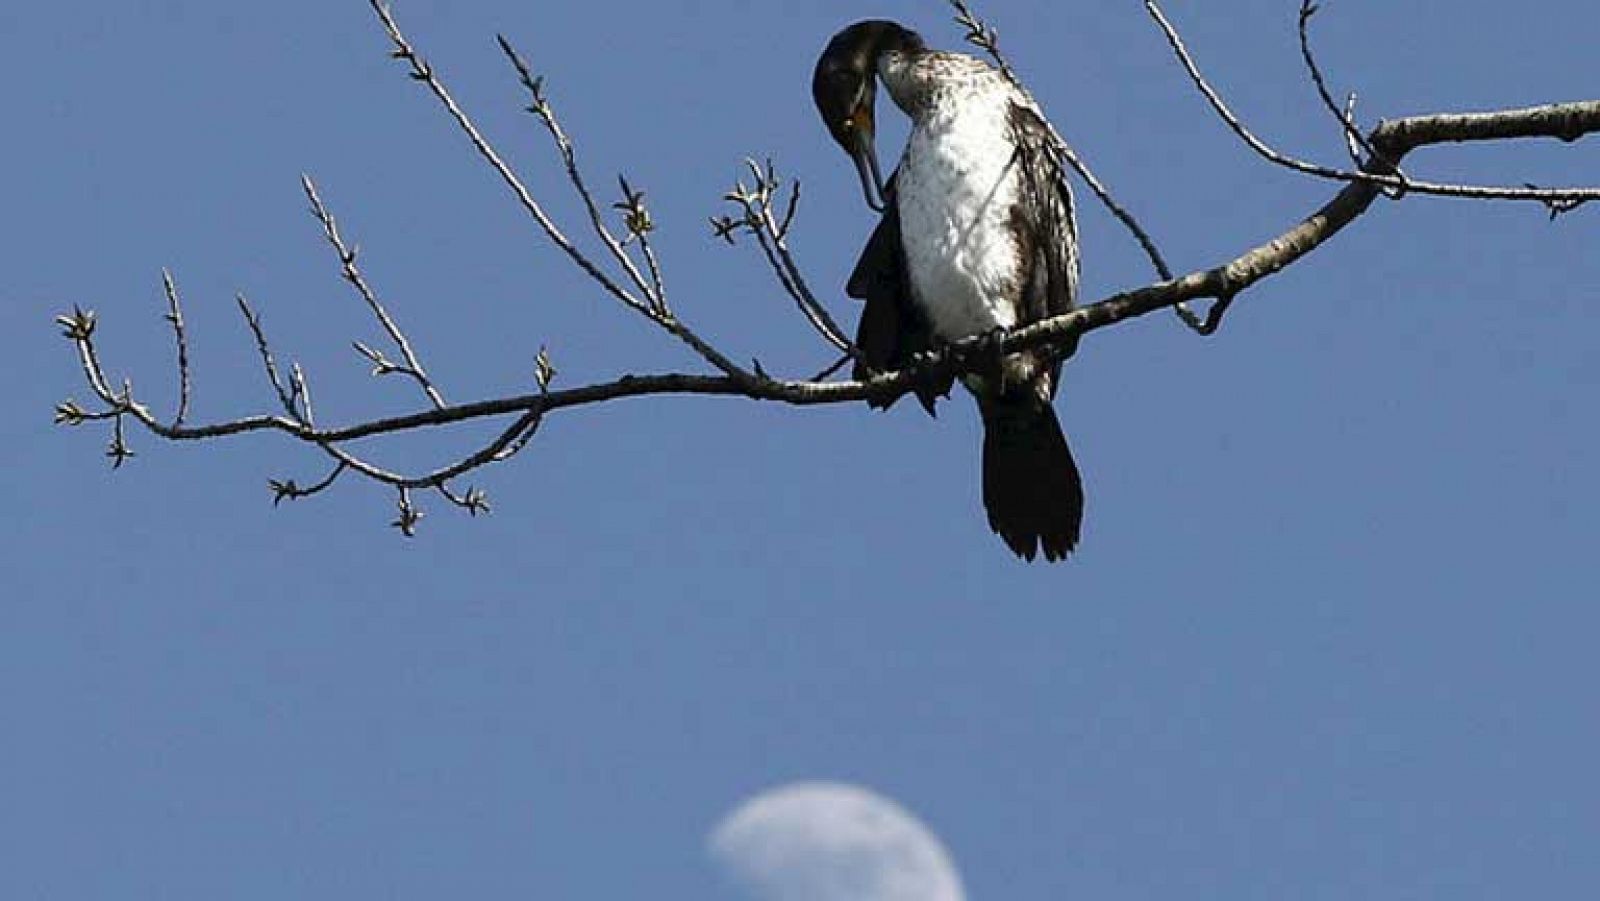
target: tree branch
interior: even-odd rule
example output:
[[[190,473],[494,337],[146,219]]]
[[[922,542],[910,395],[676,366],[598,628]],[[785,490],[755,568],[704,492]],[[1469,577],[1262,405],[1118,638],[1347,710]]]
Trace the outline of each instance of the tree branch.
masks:
[[[192,386],[189,365],[187,335],[177,288],[170,271],[162,269],[164,291],[169,307],[167,318],[174,331],[176,351],[176,364],[179,376],[180,397],[173,421],[173,426],[181,426],[186,418],[189,408]]]
[[[1545,205],[1581,203],[1600,199],[1600,188],[1522,188],[1437,183],[1404,179],[1381,161],[1354,171],[1337,169],[1304,161],[1278,151],[1252,133],[1234,113],[1202,74],[1179,34],[1155,0],[1143,0],[1147,11],[1163,32],[1169,44],[1192,81],[1218,115],[1247,146],[1268,161],[1297,172],[1329,180],[1371,184],[1397,191],[1479,200],[1535,201]],[[1572,142],[1588,133],[1574,119],[1566,130],[1541,135]],[[1491,140],[1528,135],[1478,136],[1474,135],[1448,140]],[[1562,107],[1583,106],[1579,104],[1561,104]],[[1388,163],[1397,164],[1400,160],[1393,158]]]
[[[726,216],[712,218],[713,234],[733,244],[735,235],[741,232],[752,235],[780,285],[812,327],[826,342],[853,359],[861,355],[830,314],[810,290],[800,268],[793,257],[787,239],[797,211],[800,194],[800,182],[793,181],[789,200],[780,222],[774,214],[775,200],[782,183],[771,160],[763,167],[752,159],[746,159],[746,165],[753,177],[753,185],[747,186],[741,178],[723,198],[741,211],[738,218]]]
[[[334,218],[322,200],[312,179],[307,175],[301,174],[302,188],[311,205],[311,211],[321,226],[326,240],[337,255],[341,266],[341,276],[358,294],[399,350],[405,365],[394,365],[376,351],[359,342],[355,344],[357,351],[374,363],[373,375],[402,374],[415,381],[435,407],[443,407],[445,401],[422,365],[409,340],[390,315],[357,266],[357,250],[345,243]]]
[[[576,149],[555,114],[543,86],[543,79],[533,77],[531,70],[506,37],[497,34],[496,39],[502,51],[517,72],[521,83],[529,93],[532,103],[525,109],[540,119],[557,145],[569,179],[584,205],[594,232],[651,306],[663,307],[663,298],[645,280],[619,240],[608,229],[576,160]],[[644,235],[650,228],[629,226],[631,234]],[[392,25],[392,19],[386,19],[386,25]],[[387,16],[386,7],[379,14]],[[632,193],[624,186],[624,194]],[[398,29],[393,27],[393,33],[398,34]]]
[[[883,374],[865,381],[819,381],[689,374],[628,375],[609,382],[457,405],[332,429],[312,429],[296,418],[256,417],[199,427],[169,427],[145,413],[134,417],[156,434],[174,440],[193,440],[275,428],[307,442],[334,442],[534,410],[547,412],[626,398],[668,394],[732,396],[804,406],[889,399],[907,391],[927,377],[966,373],[981,340],[973,339],[933,355],[927,363]],[[1072,339],[1187,300],[1231,298],[1315,250],[1366,211],[1381,192],[1379,181],[1350,183],[1325,205],[1276,237],[1220,265],[1105,298],[1097,302],[1009,333],[1000,344],[1003,352],[1066,344]],[[1443,114],[1390,120],[1373,131],[1367,139],[1386,158],[1397,161],[1414,149],[1433,144],[1543,137],[1570,141],[1569,135],[1600,133],[1600,100],[1485,113]],[[91,385],[105,383],[92,347],[92,334],[70,333],[83,352]],[[115,397],[102,395],[102,401],[116,403]]]
[[[1321,8],[1312,0],[1301,0],[1298,22],[1298,31],[1301,54],[1309,76],[1325,109],[1338,121],[1346,145],[1347,153],[1356,166],[1362,165],[1363,154],[1369,158],[1379,156],[1353,119],[1357,95],[1351,91],[1343,108],[1336,102],[1327,86],[1325,77],[1313,51],[1310,40],[1309,27],[1312,18]],[[1386,196],[1399,200],[1404,194],[1404,188],[1385,188]],[[1392,166],[1395,176],[1404,184],[1410,181],[1397,166]]]
[[[414,490],[431,490],[472,515],[490,510],[486,494],[472,486],[458,493],[451,480],[521,452],[553,412],[633,398],[685,395],[734,397],[797,406],[889,401],[921,385],[940,383],[988,364],[997,348],[987,337],[956,343],[903,369],[862,380],[830,380],[841,364],[859,353],[810,288],[789,246],[799,200],[798,181],[780,205],[781,183],[772,164],[747,163],[756,183],[741,182],[725,198],[739,215],[712,218],[714,233],[732,242],[736,233],[750,233],[781,288],[816,332],[845,359],[809,379],[778,378],[742,367],[680,320],[667,305],[661,267],[648,241],[654,224],[641,192],[619,177],[624,238],[609,229],[577,163],[576,149],[548,102],[542,82],[503,37],[499,43],[555,143],[592,229],[631,289],[580,250],[532,195],[402,34],[383,0],[369,0],[392,45],[392,53],[425,86],[550,242],[607,294],[695,351],[713,372],[625,375],[610,381],[553,390],[555,369],[544,347],[535,358],[536,391],[465,403],[449,404],[432,383],[413,348],[356,265],[357,250],[348,244],[309,177],[302,184],[325,238],[340,259],[341,275],[358,293],[400,352],[400,364],[358,341],[355,348],[375,366],[375,373],[402,372],[421,386],[430,406],[412,413],[327,428],[316,424],[308,380],[297,362],[285,379],[258,315],[241,294],[237,302],[254,340],[264,373],[283,412],[189,425],[191,386],[186,329],[174,279],[163,271],[168,320],[173,328],[180,388],[176,414],[166,423],[137,401],[129,380],[114,388],[96,348],[97,316],[77,307],[56,319],[77,352],[84,379],[101,408],[88,410],[69,398],[55,408],[55,421],[66,426],[109,420],[112,434],[106,454],[117,468],[134,455],[125,438],[128,420],[163,439],[189,442],[271,430],[312,445],[333,462],[327,474],[304,488],[291,479],[270,480],[274,503],[319,494],[352,472],[395,489],[398,515],[391,525],[411,536],[425,513],[415,504]],[[1274,238],[1218,265],[1175,277],[1146,231],[1112,197],[1058,134],[1051,133],[1062,161],[1072,166],[1142,245],[1162,280],[1005,334],[998,351],[1067,347],[1086,334],[1164,308],[1175,307],[1193,328],[1210,334],[1237,295],[1314,251],[1362,215],[1385,192],[1542,202],[1557,214],[1600,196],[1600,188],[1502,188],[1420,182],[1401,173],[1400,162],[1411,151],[1436,144],[1550,138],[1569,142],[1600,131],[1600,100],[1484,112],[1416,116],[1385,121],[1365,135],[1354,126],[1351,101],[1340,111],[1311,50],[1307,26],[1316,6],[1301,0],[1299,26],[1302,56],[1323,103],[1336,117],[1357,168],[1346,172],[1283,155],[1256,137],[1213,90],[1155,0],[1144,2],[1194,84],[1233,132],[1262,157],[1300,173],[1346,183],[1330,200]],[[487,419],[506,420],[494,438],[448,463],[414,475],[393,471],[362,459],[345,448],[351,441]],[[970,41],[990,54],[1005,75],[1021,87],[1010,64],[1000,54],[997,34],[958,0],[951,0]],[[1183,305],[1202,298],[1216,301],[1203,321]],[[645,264],[642,270],[628,249],[636,242]]]
[[[390,56],[407,63],[412,79],[425,85],[472,144],[477,153],[512,191],[518,202],[536,221],[545,235],[576,265],[608,293],[626,306],[647,317],[669,334],[686,344],[714,367],[735,379],[750,378],[749,374],[698,335],[682,320],[660,305],[641,300],[616,282],[579,250],[558,226],[454,98],[429,64],[424,61],[401,31],[386,0],[369,0],[369,4],[381,22],[394,48]],[[541,79],[530,79],[527,86],[535,97],[536,112],[559,138],[565,159],[571,146],[543,95]],[[569,168],[569,179],[592,212],[594,205],[574,162]],[[597,214],[590,213],[603,240],[611,240]],[[639,282],[637,271],[629,263],[625,265],[634,281]],[[513,51],[511,56],[521,75],[524,70]],[[626,259],[619,249],[615,253]]]

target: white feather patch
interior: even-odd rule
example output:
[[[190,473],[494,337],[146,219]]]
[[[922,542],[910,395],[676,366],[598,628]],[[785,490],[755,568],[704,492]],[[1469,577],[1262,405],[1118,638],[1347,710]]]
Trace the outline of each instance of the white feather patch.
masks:
[[[913,116],[914,123],[896,180],[896,195],[912,291],[939,336],[951,341],[1016,324],[1015,298],[1019,289],[1019,249],[1010,225],[1019,189],[1019,170],[1007,112],[1017,96],[1009,84],[987,67],[950,66],[943,72],[913,72],[900,60],[886,60],[881,72],[893,98]],[[937,88],[929,92],[929,74],[940,78]]]

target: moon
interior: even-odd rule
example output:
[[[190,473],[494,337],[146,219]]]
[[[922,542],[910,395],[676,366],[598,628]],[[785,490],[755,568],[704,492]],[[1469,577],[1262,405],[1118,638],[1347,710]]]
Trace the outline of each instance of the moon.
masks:
[[[897,803],[856,785],[827,782],[800,782],[769,790],[749,799],[721,820],[709,837],[709,853],[735,882],[760,901],[964,901],[965,896],[958,873],[947,850],[929,829]]]

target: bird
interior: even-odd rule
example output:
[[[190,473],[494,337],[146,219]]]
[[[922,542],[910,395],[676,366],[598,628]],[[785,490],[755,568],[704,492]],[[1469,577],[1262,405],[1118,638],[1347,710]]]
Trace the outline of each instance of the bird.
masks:
[[[865,301],[856,335],[855,379],[899,368],[942,346],[975,337],[996,339],[1006,332],[1074,309],[1081,265],[1073,196],[1051,128],[1032,96],[996,68],[968,54],[930,49],[919,34],[893,21],[865,19],[834,34],[815,64],[812,97],[831,136],[854,161],[868,206],[881,214],[846,285],[846,295]],[[1020,559],[1064,560],[1078,545],[1085,499],[1080,474],[1053,406],[1063,361],[1076,350],[1076,340],[1066,346],[990,355],[961,378],[983,418],[982,490],[989,526]],[[875,147],[877,83],[912,122],[905,150],[889,180],[881,178]],[[930,415],[951,384],[919,384],[915,393]]]

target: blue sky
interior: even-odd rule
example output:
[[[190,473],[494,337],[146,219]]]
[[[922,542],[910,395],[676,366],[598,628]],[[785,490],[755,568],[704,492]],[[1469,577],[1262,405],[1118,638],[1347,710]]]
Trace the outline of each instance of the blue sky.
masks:
[[[565,384],[697,365],[681,348],[599,294],[552,252],[396,64],[363,1],[242,4],[147,0],[125,4],[7,4],[0,14],[14,80],[0,162],[9,174],[0,327],[10,377],[0,647],[0,895],[9,898],[732,898],[705,852],[706,834],[742,797],[794,778],[859,781],[913,809],[948,845],[972,898],[1575,898],[1600,886],[1594,538],[1600,530],[1597,210],[1549,223],[1537,208],[1412,199],[1383,205],[1319,253],[1241,298],[1221,336],[1201,341],[1164,315],[1094,334],[1071,364],[1058,405],[1089,487],[1085,543],[1068,565],[1023,566],[988,533],[978,500],[978,426],[965,401],[933,423],[911,408],[790,410],[719,398],[632,401],[560,415],[519,461],[480,478],[495,512],[474,521],[434,505],[413,542],[390,530],[392,496],[353,482],[322,498],[271,508],[267,477],[314,478],[319,461],[278,438],[174,448],[134,435],[138,459],[110,473],[100,431],[52,428],[51,406],[86,391],[50,317],[75,303],[98,309],[108,366],[164,410],[175,395],[158,271],[170,266],[187,300],[200,420],[269,408],[232,295],[249,293],[283,354],[307,366],[325,422],[413,408],[406,385],[370,380],[348,342],[381,334],[340,281],[296,185],[309,171],[451,400],[529,390],[534,352],[548,344]],[[400,21],[555,211],[576,225],[576,207],[491,38],[503,30],[543,74],[597,184],[621,169],[648,194],[678,311],[734,354],[799,374],[828,359],[750,252],[712,242],[704,224],[746,155],[771,156],[808,187],[794,246],[817,288],[838,290],[869,227],[849,165],[815,121],[806,89],[814,56],[837,27],[867,15],[896,17],[947,47],[960,41],[942,3],[565,5],[401,2]],[[1137,4],[996,3],[983,5],[1044,107],[1185,269],[1213,263],[1282,229],[1332,190],[1258,163],[1204,109]],[[1319,42],[1336,88],[1360,90],[1366,117],[1582,99],[1594,87],[1589,4],[1377,4],[1345,0],[1318,15]],[[1343,150],[1299,71],[1289,0],[1171,7],[1220,89],[1269,141],[1333,162]],[[1423,151],[1410,168],[1439,177],[1550,184],[1600,181],[1594,141]],[[1096,210],[1084,220],[1086,294],[1093,298],[1148,280],[1139,252]],[[388,462],[422,465],[476,433],[371,447]]]

